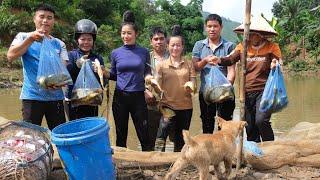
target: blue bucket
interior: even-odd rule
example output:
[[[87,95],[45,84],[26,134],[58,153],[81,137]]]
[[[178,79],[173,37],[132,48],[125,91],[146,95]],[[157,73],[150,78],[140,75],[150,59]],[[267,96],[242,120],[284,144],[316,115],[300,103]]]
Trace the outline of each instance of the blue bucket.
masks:
[[[68,176],[72,180],[77,180],[81,179],[84,180],[88,179],[101,180],[99,179],[110,180],[115,179],[114,167],[112,161],[112,150],[110,146],[109,138],[108,134],[110,129],[105,118],[97,117],[90,117],[86,118],[83,118],[62,124],[54,128],[51,135],[51,140],[56,146]]]

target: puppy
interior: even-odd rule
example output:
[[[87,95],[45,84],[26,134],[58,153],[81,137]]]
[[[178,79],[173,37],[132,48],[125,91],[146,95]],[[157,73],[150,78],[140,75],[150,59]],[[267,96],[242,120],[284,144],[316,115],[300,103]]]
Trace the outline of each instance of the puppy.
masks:
[[[191,164],[197,168],[200,176],[199,180],[207,180],[209,176],[209,167],[211,164],[214,165],[214,171],[218,178],[219,179],[223,178],[228,178],[231,172],[232,168],[232,159],[236,151],[236,138],[246,125],[247,123],[243,121],[227,121],[219,117],[217,119],[218,125],[221,129],[221,130],[212,134],[201,134],[194,137],[190,136],[188,131],[184,130],[183,133],[185,144],[181,152],[181,156],[177,159],[170,171],[169,171],[165,177],[165,179],[169,180],[175,179],[181,169],[182,169],[188,165]],[[219,165],[223,160],[225,167],[225,176],[220,172]]]

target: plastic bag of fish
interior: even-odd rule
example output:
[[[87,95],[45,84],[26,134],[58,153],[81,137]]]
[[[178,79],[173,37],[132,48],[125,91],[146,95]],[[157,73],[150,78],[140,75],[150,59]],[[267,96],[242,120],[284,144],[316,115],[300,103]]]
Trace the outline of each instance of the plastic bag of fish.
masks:
[[[226,100],[233,99],[234,97],[234,93],[233,86],[230,84],[224,84],[219,86],[213,87],[209,87],[205,88],[204,92],[203,93],[204,99],[207,104],[218,102],[222,102]]]
[[[41,43],[41,48],[40,52],[38,68],[37,75],[36,79],[41,88],[48,89],[56,87],[60,87],[66,85],[72,85],[73,83],[70,75],[67,69],[56,50],[56,46],[54,46],[55,43],[59,43],[55,40],[53,39],[44,38]]]
[[[52,74],[46,77],[44,76],[39,77],[38,82],[41,88],[48,89],[54,87],[59,87],[67,85],[72,84],[72,80],[70,76],[65,74]]]
[[[233,87],[226,77],[224,75],[219,69],[218,67],[214,66],[210,68],[210,72],[209,72],[205,75],[205,79],[206,85],[204,88],[203,93],[204,99],[207,104],[226,101],[224,100],[234,99],[234,91]]]
[[[288,103],[288,99],[286,91],[285,84],[280,68],[280,64],[277,64],[276,69],[271,71],[270,73],[263,92],[260,104],[259,111],[264,112],[271,112],[273,113],[281,111],[282,109],[286,107]]]
[[[81,88],[73,90],[72,94],[71,103],[72,101],[72,106],[77,107],[75,106],[86,105],[96,106],[102,104],[103,96],[103,90],[101,89],[90,89]]]
[[[89,61],[85,61],[82,66],[78,75],[76,81],[72,90],[71,99],[71,103],[73,107],[79,106],[82,105],[88,105],[95,106],[100,105],[102,104],[103,94],[103,90],[100,84],[91,67],[92,67],[91,62]]]
[[[10,122],[6,124],[0,126],[0,179],[13,179],[36,180],[47,179],[51,172],[53,154],[53,150],[50,142],[44,132],[47,130],[39,130],[41,127],[24,122]]]

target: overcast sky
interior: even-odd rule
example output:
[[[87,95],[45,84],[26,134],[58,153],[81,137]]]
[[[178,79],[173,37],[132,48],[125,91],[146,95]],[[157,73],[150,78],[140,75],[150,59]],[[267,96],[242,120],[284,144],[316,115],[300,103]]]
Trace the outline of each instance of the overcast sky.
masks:
[[[203,7],[203,11],[205,11],[211,13],[215,13],[222,16],[238,22],[242,23],[244,18],[245,6],[246,0],[204,0]],[[279,1],[277,0],[252,0],[251,13],[254,15],[258,15],[262,13],[264,14],[266,18],[270,20],[272,17],[272,11],[271,13],[272,6],[274,2]],[[190,0],[181,0],[182,4],[186,5]]]

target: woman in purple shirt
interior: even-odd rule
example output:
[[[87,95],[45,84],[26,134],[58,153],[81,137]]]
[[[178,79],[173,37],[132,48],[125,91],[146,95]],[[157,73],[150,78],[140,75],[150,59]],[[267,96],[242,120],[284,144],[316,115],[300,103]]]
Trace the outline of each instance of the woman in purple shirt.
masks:
[[[112,51],[110,58],[111,64],[110,75],[110,79],[116,81],[116,86],[112,106],[113,113],[116,129],[116,145],[122,147],[126,147],[128,131],[128,125],[129,113],[130,113],[143,151],[148,151],[152,150],[150,139],[148,134],[147,107],[144,96],[145,85],[144,78],[146,75],[151,74],[151,68],[146,64],[150,64],[150,56],[147,49],[139,46],[136,43],[136,39],[138,34],[137,27],[134,23],[134,17],[131,11],[126,11],[123,18],[123,22],[121,26],[121,35],[124,45]]]

